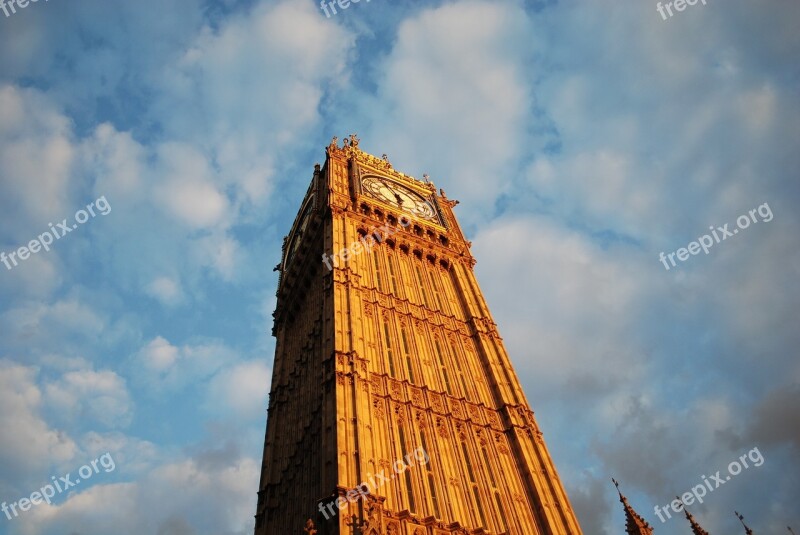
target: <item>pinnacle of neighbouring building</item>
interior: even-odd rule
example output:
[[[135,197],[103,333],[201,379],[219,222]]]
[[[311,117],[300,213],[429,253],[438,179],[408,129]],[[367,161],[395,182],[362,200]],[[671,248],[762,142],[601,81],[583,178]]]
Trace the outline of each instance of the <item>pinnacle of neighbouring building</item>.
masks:
[[[620,502],[623,504],[626,516],[626,533],[629,535],[653,535],[653,529],[633,508],[628,502],[627,498],[621,493],[618,482],[612,478],[612,480],[616,487],[620,497]]]
[[[686,517],[689,521],[692,528],[692,533],[695,535],[709,535],[709,533],[700,526],[694,518],[688,511],[684,504],[684,512]]]

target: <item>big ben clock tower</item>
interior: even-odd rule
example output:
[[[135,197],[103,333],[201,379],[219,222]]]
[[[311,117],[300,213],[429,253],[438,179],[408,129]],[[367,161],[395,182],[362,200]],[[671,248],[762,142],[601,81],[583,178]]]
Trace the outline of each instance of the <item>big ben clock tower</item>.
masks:
[[[323,166],[316,165],[312,181],[283,248],[273,332],[277,340],[256,519],[255,535],[302,533],[325,535],[580,535],[581,530],[475,278],[470,248],[455,218],[451,201],[429,181],[420,181],[395,170],[387,160],[360,151],[358,138],[350,136],[341,147],[334,137]]]

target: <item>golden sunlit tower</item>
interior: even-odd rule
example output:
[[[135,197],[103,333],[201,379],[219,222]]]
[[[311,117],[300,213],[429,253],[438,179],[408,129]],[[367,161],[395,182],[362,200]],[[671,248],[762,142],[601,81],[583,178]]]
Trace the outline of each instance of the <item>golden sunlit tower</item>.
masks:
[[[276,346],[255,530],[256,535],[303,533],[322,535],[443,535],[447,534],[580,535],[581,530],[474,275],[475,261],[452,211],[457,202],[450,200],[428,180],[420,181],[394,170],[387,157],[378,158],[362,152],[354,134],[340,147],[336,138],[330,144],[324,166],[318,166],[290,232],[284,242],[273,330]]]

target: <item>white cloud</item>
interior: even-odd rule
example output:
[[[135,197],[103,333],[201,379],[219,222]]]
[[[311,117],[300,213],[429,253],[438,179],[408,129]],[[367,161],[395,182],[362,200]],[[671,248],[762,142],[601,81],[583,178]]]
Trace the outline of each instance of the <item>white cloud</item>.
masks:
[[[155,188],[156,198],[176,219],[196,229],[215,227],[223,223],[226,217],[230,218],[228,201],[226,197],[214,184],[214,175],[204,155],[190,146],[176,143],[168,143],[159,147],[159,172],[162,176],[163,183]]]
[[[50,506],[42,503],[26,513],[26,523],[21,532],[26,535],[51,535],[80,530],[83,535],[106,535],[111,532],[121,535],[139,535],[144,532],[170,535],[174,533],[213,533],[223,535],[243,535],[253,528],[252,516],[256,506],[254,490],[258,486],[259,463],[254,458],[234,458],[218,466],[200,465],[193,459],[180,460],[159,466],[144,474],[136,482],[104,484],[96,474],[93,486],[74,492],[63,504]],[[178,527],[186,531],[174,531]]]
[[[70,191],[70,173],[75,154],[70,121],[47,96],[34,89],[24,89],[3,83],[0,87],[0,181],[0,207],[6,215],[0,237],[24,244],[48,228],[46,223],[59,221],[73,212],[69,203]]]
[[[183,294],[180,282],[168,277],[158,277],[148,284],[146,288],[147,293],[165,305],[169,306],[173,306],[183,301]]]
[[[398,31],[397,41],[381,67],[384,71],[379,81],[380,102],[375,104],[374,114],[385,119],[379,122],[366,141],[374,143],[379,141],[399,168],[404,168],[402,162],[410,160],[423,169],[404,169],[409,173],[420,175],[424,168],[440,186],[446,181],[456,189],[458,198],[474,202],[474,210],[489,212],[495,199],[510,182],[517,159],[526,148],[527,136],[526,125],[532,112],[533,96],[525,71],[529,50],[518,43],[529,41],[534,32],[526,13],[514,5],[469,1],[427,10],[402,22]],[[463,216],[471,220],[473,214]]]
[[[14,343],[21,347],[29,347],[32,340],[36,340],[39,348],[58,351],[66,339],[71,337],[88,338],[95,337],[106,328],[105,320],[93,309],[76,297],[67,297],[50,304],[34,301],[25,301],[12,308],[7,309],[0,317],[0,332],[4,333],[7,343]]]
[[[178,360],[179,352],[178,348],[170,344],[167,340],[160,336],[158,336],[149,343],[140,353],[142,359],[146,367],[159,372],[170,369]]]
[[[95,192],[98,196],[105,195],[112,200],[121,199],[127,201],[147,199],[146,174],[146,148],[136,141],[129,132],[120,132],[110,123],[102,123],[96,127],[92,135],[84,140],[81,146],[82,165],[95,176]]]
[[[237,240],[224,233],[213,233],[213,234],[200,238],[194,243],[193,256],[201,265],[208,265],[214,268],[215,272],[225,281],[229,281],[233,280],[238,264],[241,259],[241,249]]]
[[[0,470],[4,475],[4,481],[0,483],[0,488],[5,496],[11,495],[12,485],[34,485],[37,477],[47,477],[46,470],[51,464],[61,462],[72,458],[78,447],[66,431],[51,428],[41,415],[43,400],[42,392],[37,383],[38,369],[17,364],[7,360],[0,360],[0,426],[4,431],[0,436]],[[25,491],[20,488],[14,488],[15,493]]]
[[[323,21],[310,3],[297,1],[284,1],[276,4],[259,3],[246,13],[233,15],[218,29],[205,28],[176,64],[164,68],[161,100],[153,103],[154,116],[165,125],[168,135],[204,149],[217,167],[221,183],[234,187],[237,202],[263,204],[272,190],[277,156],[282,148],[301,141],[303,136],[319,120],[318,107],[323,95],[322,86],[344,75],[348,50],[353,46],[353,38],[337,25]]]
[[[243,418],[253,418],[264,413],[271,380],[272,371],[265,363],[258,361],[241,362],[235,366],[222,371],[214,377],[209,386],[209,396],[206,402],[207,406],[215,412],[221,412],[228,415],[233,414]]]
[[[584,395],[610,392],[636,382],[642,374],[642,348],[635,344],[630,327],[640,305],[642,286],[652,280],[645,275],[637,274],[630,261],[636,257],[623,247],[605,251],[577,232],[570,231],[540,216],[497,221],[480,232],[474,239],[473,251],[479,263],[476,269],[483,289],[489,298],[517,369],[541,393],[555,394],[571,380]]]
[[[49,406],[67,420],[74,423],[79,421],[84,425],[91,422],[96,422],[108,428],[126,427],[131,422],[133,406],[124,379],[111,371],[80,370],[68,372],[55,381],[49,383],[45,388],[45,397]]]
[[[206,380],[214,375],[226,364],[236,360],[235,353],[221,343],[214,341],[202,342],[192,345],[175,346],[160,335],[148,342],[129,362],[130,373],[136,383],[154,392],[173,391],[179,390],[190,384]]]

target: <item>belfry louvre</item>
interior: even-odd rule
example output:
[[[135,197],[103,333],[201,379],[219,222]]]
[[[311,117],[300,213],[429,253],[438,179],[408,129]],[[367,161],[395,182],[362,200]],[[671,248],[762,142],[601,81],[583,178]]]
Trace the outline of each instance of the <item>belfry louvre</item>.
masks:
[[[303,533],[322,535],[443,535],[448,534],[579,535],[581,530],[477,282],[470,247],[455,219],[452,202],[427,179],[420,181],[395,170],[386,158],[363,153],[354,134],[340,145],[335,137],[327,148],[325,164],[315,166],[313,178],[283,248],[273,329],[276,347],[255,527],[256,535]]]

